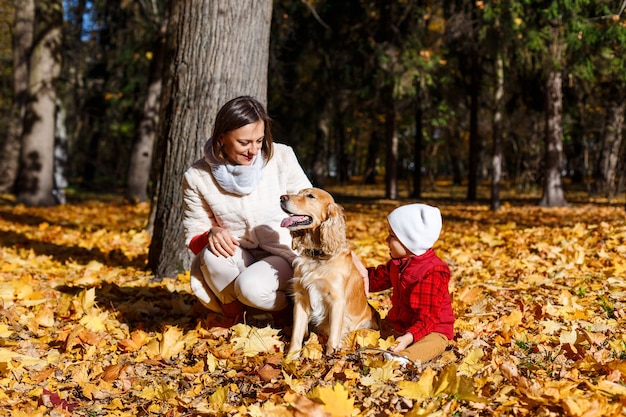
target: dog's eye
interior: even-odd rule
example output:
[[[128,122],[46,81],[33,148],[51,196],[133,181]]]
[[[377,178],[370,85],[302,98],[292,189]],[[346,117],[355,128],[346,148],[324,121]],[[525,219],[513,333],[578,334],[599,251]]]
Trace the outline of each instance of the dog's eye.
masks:
[[[306,196],[308,197],[306,198],[310,198],[315,199],[315,197],[312,193],[308,193]]]

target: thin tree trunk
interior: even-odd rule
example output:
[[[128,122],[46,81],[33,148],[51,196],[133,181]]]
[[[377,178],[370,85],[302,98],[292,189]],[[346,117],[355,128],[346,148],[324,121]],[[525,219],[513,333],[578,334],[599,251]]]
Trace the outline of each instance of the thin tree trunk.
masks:
[[[468,180],[467,199],[470,201],[476,201],[477,197],[478,169],[481,150],[481,146],[478,128],[478,118],[481,76],[480,78],[479,58],[477,48],[473,48],[471,60],[471,66],[470,104],[469,149],[468,174]]]
[[[626,105],[623,101],[619,100],[612,100],[608,108],[607,121],[605,128],[601,152],[596,167],[594,178],[594,188],[597,193],[604,194],[608,198],[612,198],[616,193],[615,182],[617,175],[617,168],[624,127],[624,114]]]
[[[324,108],[319,117],[316,130],[315,143],[313,150],[315,152],[312,158],[312,173],[311,171],[312,182],[315,186],[323,188],[327,177],[328,169],[329,126],[330,122],[329,114],[332,112],[332,103],[329,97],[326,98]]]
[[[272,7],[272,0],[257,1],[247,0],[220,2],[209,0],[181,0],[172,2],[169,15],[171,20],[168,30],[168,72],[163,96],[158,154],[164,158],[155,164],[160,170],[156,179],[157,186],[155,195],[153,236],[148,255],[149,266],[157,278],[172,277],[189,268],[192,254],[185,248],[182,223],[183,209],[181,182],[185,171],[202,153],[202,146],[210,134],[216,113],[226,101],[240,95],[253,95],[262,102],[266,102],[270,28]]]
[[[167,19],[164,19],[162,33],[158,35],[153,47],[154,53],[150,66],[148,81],[148,93],[143,107],[142,116],[137,129],[137,140],[133,147],[129,166],[126,197],[130,202],[143,202],[148,200],[148,186],[150,178],[153,149],[159,122],[159,109],[162,89],[163,65],[165,57],[165,43],[164,32],[167,26]]]
[[[60,73],[61,63],[61,31],[63,20],[61,0],[42,1],[37,2],[36,13],[35,44],[31,55],[29,73],[29,103],[26,109],[23,140],[20,158],[20,169],[17,186],[17,200],[25,205],[36,206],[45,206],[58,203],[53,195],[54,185],[54,157],[56,106],[57,97],[55,87],[55,83]]]
[[[502,119],[504,108],[503,102],[504,90],[504,66],[502,54],[498,52],[495,63],[496,87],[494,97],[493,137],[492,169],[491,192],[491,210],[495,211],[499,209],[501,204],[500,191],[501,187],[502,165]]]
[[[547,96],[546,125],[545,180],[543,192],[539,205],[543,207],[561,207],[567,205],[564,194],[563,184],[561,175],[563,152],[562,109],[562,72],[557,70],[552,70],[548,75],[546,88]]]
[[[421,182],[422,156],[421,158],[423,143],[423,117],[422,98],[423,94],[421,89],[419,83],[416,83],[416,88],[417,90],[415,98],[415,126],[414,147],[413,164],[414,162],[413,177],[413,189],[411,195],[412,198],[421,199]]]
[[[389,86],[385,87],[386,93],[384,96],[386,101],[385,126],[386,160],[385,173],[385,197],[391,199],[398,199],[398,193],[397,179],[398,175],[398,140],[396,122],[396,107],[392,92],[394,87]]]
[[[34,0],[21,0],[15,4],[15,26],[13,48],[13,100],[10,115],[9,128],[6,135],[2,135],[0,142],[0,193],[12,192],[15,184],[18,173],[23,126],[28,93],[29,59],[33,41],[34,30],[35,8]]]

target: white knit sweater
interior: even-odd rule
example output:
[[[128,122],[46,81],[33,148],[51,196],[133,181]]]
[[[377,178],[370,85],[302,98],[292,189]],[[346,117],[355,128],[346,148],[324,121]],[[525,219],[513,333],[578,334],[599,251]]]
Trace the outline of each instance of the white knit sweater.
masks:
[[[292,148],[283,144],[274,143],[274,153],[272,158],[263,169],[263,176],[253,193],[242,196],[226,192],[216,182],[207,163],[204,159],[197,160],[186,172],[183,181],[184,214],[183,223],[187,246],[193,237],[205,232],[214,226],[224,227],[239,241],[242,248],[250,249],[261,248],[268,252],[282,257],[291,263],[296,258],[291,248],[291,238],[288,229],[280,227],[280,222],[287,215],[280,209],[280,196],[284,194],[295,193],[304,188],[312,187],[310,182],[297,160]]]

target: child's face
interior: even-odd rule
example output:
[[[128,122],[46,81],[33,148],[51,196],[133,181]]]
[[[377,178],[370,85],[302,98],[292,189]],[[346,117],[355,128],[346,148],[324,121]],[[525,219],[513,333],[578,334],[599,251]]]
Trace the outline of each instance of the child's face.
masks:
[[[388,224],[388,233],[387,242],[390,252],[391,258],[396,259],[401,258],[408,257],[413,254],[405,248],[396,236],[390,226]]]

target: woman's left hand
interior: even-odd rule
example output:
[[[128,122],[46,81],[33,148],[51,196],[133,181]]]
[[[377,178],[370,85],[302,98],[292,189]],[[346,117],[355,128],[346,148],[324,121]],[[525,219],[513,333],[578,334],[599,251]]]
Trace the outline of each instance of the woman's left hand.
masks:
[[[213,227],[208,234],[209,249],[217,256],[229,257],[234,255],[236,246],[239,246],[239,243],[227,230],[220,227]]]

